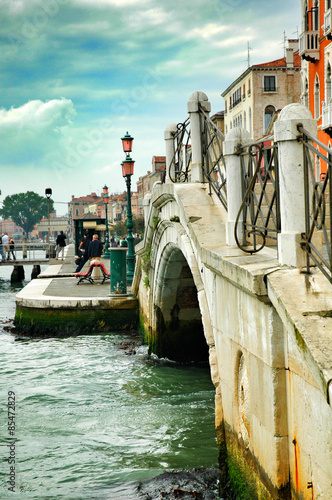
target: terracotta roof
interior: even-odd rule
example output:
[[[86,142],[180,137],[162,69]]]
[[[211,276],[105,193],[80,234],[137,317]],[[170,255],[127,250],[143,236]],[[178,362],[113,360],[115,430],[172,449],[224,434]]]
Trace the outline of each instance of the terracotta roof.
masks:
[[[99,196],[95,195],[94,196],[88,195],[89,196],[76,197],[78,198],[73,197],[71,201],[69,203],[74,201],[78,201],[85,202],[83,201],[89,202],[93,202],[100,198]]]
[[[153,156],[152,161],[154,162],[161,163],[165,163],[166,161],[166,156]]]
[[[286,57],[265,63],[253,65],[252,68],[262,68],[269,67],[273,68],[278,67],[286,67]],[[298,51],[293,54],[294,67],[301,67],[301,58],[299,55]]]

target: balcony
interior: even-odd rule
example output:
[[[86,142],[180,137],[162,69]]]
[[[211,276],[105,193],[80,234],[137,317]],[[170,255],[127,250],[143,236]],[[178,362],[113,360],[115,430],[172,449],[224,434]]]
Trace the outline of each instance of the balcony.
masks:
[[[300,36],[300,44],[299,55],[305,59],[314,62],[315,60],[319,60],[319,30],[313,30],[311,31],[304,31]]]
[[[324,14],[324,35],[329,39],[331,39],[332,37],[332,9],[328,9]]]
[[[322,102],[322,129],[328,133],[330,132],[326,129],[332,129],[332,100],[330,99],[329,98],[329,102]]]

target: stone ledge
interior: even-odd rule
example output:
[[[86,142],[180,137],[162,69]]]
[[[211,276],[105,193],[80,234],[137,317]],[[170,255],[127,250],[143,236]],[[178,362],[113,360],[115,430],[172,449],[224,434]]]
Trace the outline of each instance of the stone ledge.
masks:
[[[328,384],[332,377],[332,286],[319,270],[312,268],[312,275],[301,274],[300,269],[281,269],[269,275],[267,279],[269,298],[283,321],[293,333],[296,344],[303,353],[316,383],[322,392],[327,396]],[[290,369],[313,384],[303,367],[295,364]]]

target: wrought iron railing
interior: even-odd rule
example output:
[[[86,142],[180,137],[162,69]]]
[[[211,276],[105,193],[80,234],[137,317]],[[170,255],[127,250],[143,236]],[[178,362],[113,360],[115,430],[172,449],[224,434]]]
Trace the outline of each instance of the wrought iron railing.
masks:
[[[180,182],[190,182],[190,175],[191,159],[192,155],[190,141],[191,134],[190,127],[190,121],[188,116],[186,121],[182,123],[177,123],[177,131],[174,137],[174,155],[171,161],[169,168],[169,177],[171,181],[175,183]]]
[[[332,284],[332,242],[331,238],[332,224],[332,205],[330,196],[332,185],[332,149],[328,147],[321,142],[304,129],[302,125],[298,125],[298,130],[302,134],[299,140],[303,143],[304,166],[305,198],[305,233],[302,234],[302,247],[306,253],[306,261],[307,273],[310,273],[310,262],[312,261],[321,271]]]
[[[200,108],[201,129],[202,143],[202,159],[203,181],[209,183],[210,195],[214,191],[217,195],[223,206],[227,210],[226,174],[225,163],[223,153],[223,146],[224,136],[223,134],[204,111],[204,110]]]
[[[273,136],[269,136],[258,142],[239,152],[241,158],[242,176],[242,186],[243,200],[235,224],[235,239],[239,248],[246,252],[251,254],[260,251],[265,245],[272,246],[276,246],[277,242],[277,233],[280,232],[280,212],[277,145],[273,141]]]

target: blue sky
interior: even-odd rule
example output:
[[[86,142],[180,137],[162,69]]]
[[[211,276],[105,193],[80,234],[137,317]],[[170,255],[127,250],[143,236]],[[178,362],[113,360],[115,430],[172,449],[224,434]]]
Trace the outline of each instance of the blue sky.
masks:
[[[0,104],[0,202],[6,195],[31,190],[43,195],[46,187],[52,187],[54,201],[67,203],[72,195],[81,196],[94,191],[99,192],[106,182],[112,192],[122,192],[125,187],[120,165],[124,157],[120,138],[128,130],[134,138],[132,158],[136,161],[133,183],[151,167],[152,156],[165,154],[163,135],[168,124],[186,120],[188,98],[192,92],[199,90],[207,94],[212,106],[212,114],[223,109],[222,91],[247,68],[247,42],[253,48],[250,52],[251,65],[283,57],[283,34],[294,39],[300,24],[300,1],[233,0],[0,0],[1,87]],[[60,203],[55,205],[60,216],[66,212],[66,205]]]

